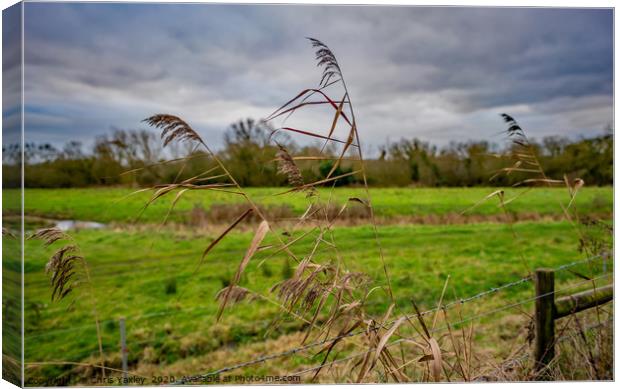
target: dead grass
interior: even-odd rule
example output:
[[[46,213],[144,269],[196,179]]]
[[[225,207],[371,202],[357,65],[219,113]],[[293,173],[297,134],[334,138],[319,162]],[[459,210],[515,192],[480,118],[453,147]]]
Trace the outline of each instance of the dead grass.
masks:
[[[325,344],[317,354],[321,361],[317,367],[304,371],[312,374],[310,381],[320,380],[338,361],[338,353],[353,353],[352,357],[346,358],[347,372],[340,379],[357,382],[469,381],[486,377],[490,380],[499,376],[492,374],[481,375],[482,368],[495,358],[474,348],[474,326],[453,328],[447,311],[441,309],[445,287],[432,323],[427,323],[413,301],[417,324],[393,305],[379,318],[366,313],[365,303],[369,294],[377,291],[394,303],[388,267],[378,237],[377,226],[387,220],[378,220],[374,214],[366,180],[365,168],[353,105],[339,64],[330,48],[320,41],[310,38],[323,74],[318,88],[305,89],[271,114],[266,120],[287,119],[300,109],[317,103],[331,106],[335,112],[327,135],[286,125],[275,129],[272,138],[280,131],[323,140],[322,153],[331,145],[337,157],[325,177],[309,183],[304,181],[292,155],[281,145],[275,158],[280,173],[285,175],[292,188],[277,195],[303,191],[307,193],[308,207],[302,216],[293,215],[290,209],[279,207],[269,209],[258,206],[239,185],[205,143],[185,121],[171,115],[155,115],[146,121],[164,130],[165,144],[177,138],[204,147],[218,166],[180,184],[159,185],[148,204],[179,189],[170,209],[186,191],[202,189],[224,191],[244,198],[242,205],[214,205],[208,212],[196,206],[189,216],[190,225],[199,226],[235,219],[204,251],[201,261],[220,240],[243,223],[254,225],[254,236],[229,285],[218,294],[220,308],[217,315],[219,319],[228,303],[238,301],[248,296],[248,291],[239,285],[243,273],[265,236],[283,224],[318,228],[319,234],[312,249],[299,258],[289,250],[295,241],[287,242],[276,234],[279,243],[268,248],[286,256],[297,265],[291,277],[273,286],[271,290],[281,302],[282,315],[293,313],[309,325],[300,343],[310,340],[325,339]],[[373,226],[377,255],[382,261],[385,278],[383,286],[373,286],[363,273],[349,273],[335,242],[332,230],[335,226],[367,223]],[[570,208],[579,190],[585,183],[581,180],[555,180],[547,177],[524,131],[512,117],[502,114],[509,126],[507,133],[513,144],[514,164],[495,173],[508,175],[517,172],[532,175],[516,185],[566,185],[570,199],[566,207],[560,204],[565,219],[574,224]],[[534,213],[512,214],[507,207],[515,198],[506,199],[502,189],[488,195],[477,204],[497,198],[505,214],[488,216],[454,215],[409,217],[397,221],[418,224],[459,224],[486,221],[505,222],[512,228],[515,222],[555,218]],[[352,175],[362,176],[365,193],[365,198],[351,197],[343,204],[335,204],[330,196],[325,202],[314,189],[318,186],[333,185],[339,180]],[[202,184],[202,177],[208,174],[227,177],[228,184]],[[320,263],[314,256],[319,247],[331,248],[333,257]],[[339,86],[344,94],[341,99],[329,98],[334,85]],[[513,379],[531,379],[531,370],[524,370]],[[494,367],[508,380],[504,362]],[[338,174],[344,160],[348,162],[351,171]],[[597,372],[591,350],[589,350],[590,371]],[[326,313],[326,320],[317,327],[317,317]],[[205,361],[198,371],[209,371],[210,364]],[[439,329],[439,312],[443,312],[443,328]],[[312,156],[306,161],[320,161],[323,157]],[[520,252],[523,265],[530,271],[527,261]],[[526,339],[531,340],[528,319]],[[391,346],[400,345],[400,356]],[[225,365],[226,355],[216,358]],[[526,346],[522,342],[517,349],[521,353]],[[503,358],[514,357],[515,350]],[[403,344],[410,346],[406,351]]]
[[[375,222],[380,225],[414,224],[421,225],[451,225],[485,223],[506,223],[506,214],[467,214],[451,212],[443,214],[403,215],[386,217],[382,216],[375,216]],[[321,205],[313,204],[308,213],[315,217],[306,218],[305,223],[311,223],[318,220],[317,215],[322,215],[321,222],[325,217],[335,226],[350,226],[367,225],[372,222],[368,212],[363,206],[353,206],[341,211],[341,206],[334,204],[327,204]],[[194,227],[203,228],[211,226],[223,226],[243,212],[248,207],[242,204],[214,204],[207,211],[200,205],[195,205],[187,217],[187,225]],[[294,212],[291,206],[285,204],[277,206],[259,206],[263,214],[270,220],[275,220],[281,223],[295,224],[300,220]],[[513,222],[522,222],[529,221],[544,222],[561,221],[565,220],[565,216],[561,214],[544,214],[537,212],[520,212],[518,213],[510,213],[510,217]],[[607,220],[614,216],[606,212],[594,212],[587,215],[592,219]],[[260,222],[260,216],[253,214],[244,220],[244,224],[249,223],[255,224]]]
[[[228,223],[236,218],[249,207],[245,204],[229,204],[223,203],[221,204],[213,204],[207,211],[200,205],[195,205],[189,213],[187,220],[188,225],[194,227],[205,227],[214,225],[219,226]],[[270,220],[282,220],[294,218],[294,213],[291,206],[285,204],[277,206],[258,206],[262,214]],[[246,223],[259,223],[263,220],[258,213],[253,213],[243,220]]]
[[[443,299],[448,283],[447,279],[432,319],[423,315],[412,300],[414,315],[395,304],[388,264],[378,238],[377,225],[394,221],[375,218],[366,180],[365,167],[354,109],[340,66],[333,52],[321,41],[310,38],[319,66],[323,72],[319,87],[305,89],[271,114],[266,120],[286,119],[304,107],[321,104],[334,109],[326,134],[283,125],[273,131],[272,138],[281,132],[319,139],[324,143],[321,151],[334,162],[325,176],[313,182],[304,182],[292,156],[282,146],[276,158],[281,173],[287,176],[291,188],[277,195],[295,192],[306,192],[307,208],[303,215],[294,215],[288,206],[264,207],[258,205],[238,183],[218,157],[188,123],[173,115],[159,114],[144,120],[159,129],[165,146],[172,142],[188,142],[194,151],[202,148],[209,157],[209,168],[200,174],[182,181],[156,185],[143,210],[156,201],[171,198],[168,216],[185,192],[200,190],[223,192],[242,200],[239,205],[215,204],[208,211],[196,206],[188,216],[188,224],[193,227],[219,229],[197,263],[196,273],[211,250],[234,230],[251,229],[254,233],[243,258],[239,258],[233,278],[216,296],[220,304],[216,319],[234,309],[233,304],[249,297],[275,302],[280,310],[273,320],[270,330],[283,324],[283,317],[294,316],[305,329],[273,340],[246,345],[226,344],[201,356],[192,356],[191,344],[201,344],[205,339],[179,341],[187,359],[164,365],[153,348],[145,347],[142,359],[134,365],[134,372],[146,377],[166,375],[178,377],[207,372],[266,354],[272,354],[315,341],[316,349],[302,350],[297,354],[253,364],[243,369],[243,373],[277,375],[303,374],[303,382],[446,382],[502,379],[527,380],[533,377],[526,364],[508,367],[507,361],[527,351],[530,318],[514,323],[504,323],[506,329],[514,327],[519,339],[508,348],[510,332],[490,330],[475,326],[476,318],[464,319],[460,310],[448,312],[443,306]],[[347,267],[347,253],[340,252],[333,233],[334,227],[364,223],[373,226],[374,236],[363,243],[382,261],[384,278],[378,281],[364,273],[352,272]],[[243,275],[259,248],[294,264],[292,275],[271,287],[271,295],[257,295],[242,286]],[[509,126],[508,133],[515,143],[516,163],[498,174],[509,174],[515,171],[534,174],[534,178],[523,180],[520,184],[554,184],[558,183],[546,177],[523,131],[512,117],[503,115]],[[444,215],[413,217],[397,220],[401,223],[437,224],[456,224],[485,221],[505,222],[512,226],[516,221],[539,220],[545,217],[535,213],[512,215],[506,207],[513,199],[505,199],[503,190],[489,194],[482,201],[498,198],[505,213],[499,216]],[[610,360],[603,334],[591,345],[576,318],[575,325],[584,346],[575,345],[574,355],[583,355],[583,373],[593,379],[605,379]],[[362,178],[364,194],[337,205],[330,194],[322,199],[315,187],[335,185],[339,179],[355,175]],[[280,229],[283,225],[295,230],[314,226],[318,233],[310,249],[301,255],[293,253],[291,248],[298,241],[284,237]],[[390,308],[378,315],[368,313],[366,303],[370,295],[382,294]],[[571,198],[568,207],[563,208],[564,216],[571,220],[568,209],[583,182],[564,180]],[[499,353],[477,346],[477,334],[486,337],[488,332],[497,333],[500,339],[485,339],[483,344],[506,348]],[[567,378],[561,359],[573,355],[566,351],[550,369],[559,380]],[[350,162],[350,172],[338,173],[343,161]],[[269,234],[276,242],[264,248],[260,245]],[[95,373],[82,366],[76,368],[79,374],[88,376]],[[117,365],[117,359],[111,354],[105,363]],[[238,376],[233,369],[218,378]],[[343,97],[331,98],[334,92]],[[316,255],[320,248],[325,255]]]
[[[97,310],[97,302],[93,293],[89,265],[82,254],[80,249],[73,238],[56,227],[49,227],[40,229],[31,234],[27,239],[34,239],[43,241],[45,247],[64,241],[69,241],[69,243],[65,243],[52,254],[45,266],[45,272],[50,276],[51,300],[57,302],[66,298],[70,295],[75,296],[74,289],[83,284],[87,287],[88,295],[86,296],[78,294],[71,303],[73,306],[75,299],[88,298],[92,306],[92,312],[97,332],[97,338],[99,353],[99,360],[102,377],[106,376],[104,357],[101,334],[100,322]]]

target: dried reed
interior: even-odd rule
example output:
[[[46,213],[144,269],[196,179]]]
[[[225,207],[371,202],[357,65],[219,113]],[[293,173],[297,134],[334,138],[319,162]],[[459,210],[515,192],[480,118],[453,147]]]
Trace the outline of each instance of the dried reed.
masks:
[[[92,306],[97,335],[102,376],[105,377],[106,373],[106,369],[104,365],[104,358],[99,316],[97,312],[97,302],[94,293],[88,264],[81,252],[79,247],[75,242],[73,238],[56,227],[39,229],[27,238],[30,239],[43,240],[45,248],[61,240],[67,240],[71,242],[63,245],[52,254],[45,266],[45,271],[50,277],[52,291],[51,296],[52,301],[59,301],[64,299],[75,290],[76,287],[82,284],[88,285],[89,291],[89,298]],[[72,301],[70,305],[74,305]]]

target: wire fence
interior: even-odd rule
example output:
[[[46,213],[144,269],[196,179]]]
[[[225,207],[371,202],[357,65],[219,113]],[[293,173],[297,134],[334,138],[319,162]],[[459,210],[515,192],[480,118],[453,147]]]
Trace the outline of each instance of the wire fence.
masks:
[[[262,356],[255,359],[224,367],[208,373],[184,378],[176,383],[181,384],[194,381],[201,381],[208,377],[217,375],[242,368],[262,363],[271,360],[293,355],[325,344],[360,335],[366,332],[362,330],[326,339],[322,341],[318,341],[282,352]],[[464,299],[459,299],[447,304],[417,314],[407,315],[407,318],[421,317],[461,304],[467,303],[532,280],[532,276],[528,276],[521,279],[485,291]],[[470,318],[460,322],[450,324],[454,326],[492,314],[524,304],[545,296],[546,295],[542,295],[524,300],[518,303],[510,304]],[[559,271],[594,260],[599,257],[592,257],[587,259],[575,261],[561,266],[553,270]],[[591,280],[585,281],[565,289],[571,288],[606,277],[608,275],[602,275]],[[295,374],[304,374],[308,371],[321,368],[321,366],[294,373]],[[342,360],[348,360],[357,356],[348,357]],[[554,293],[563,291],[564,289],[558,289]],[[387,323],[386,325],[393,324],[396,320]],[[367,351],[359,355],[364,355]],[[404,341],[402,339],[396,342]],[[334,363],[330,361],[330,365]]]
[[[485,374],[485,376],[494,376],[498,374],[503,371],[506,371],[521,364],[531,358],[531,354],[529,352],[519,353],[519,356],[512,358],[502,362],[498,367],[490,372]],[[583,333],[591,332],[605,326],[609,325],[614,322],[610,317],[608,320],[587,326],[583,329]],[[577,336],[581,335],[581,331],[572,331],[572,333],[564,335],[560,337],[556,340],[556,344],[560,344],[573,339]],[[483,378],[480,378],[479,381],[482,380],[487,381]]]
[[[182,384],[194,382],[235,370],[263,363],[268,361],[301,353],[323,345],[362,334],[366,332],[362,330],[313,342],[278,353],[269,354],[228,366],[207,373],[182,378],[173,384]],[[465,298],[460,298],[443,305],[415,314],[404,315],[409,319],[417,317],[421,317],[457,306],[466,304],[534,280],[531,274],[522,278],[481,292]],[[489,311],[469,317],[463,320],[448,324],[444,327],[434,330],[438,331],[447,329],[451,326],[456,326],[525,304],[546,295],[542,295],[499,307]],[[213,308],[209,306],[197,306],[192,308],[159,311],[133,316],[125,317],[129,320],[139,320],[162,316],[175,315],[183,313],[195,312]],[[364,355],[373,349],[362,352],[293,373],[295,375],[302,375]],[[72,327],[28,335],[27,339],[49,336],[94,328],[93,324],[81,326]],[[600,255],[564,264],[553,269],[555,271],[563,271],[582,264],[588,263],[601,258]],[[610,274],[606,274],[553,292],[555,293],[574,288],[589,282],[593,282]],[[406,341],[411,341],[416,338],[408,338],[402,337],[384,346],[387,348]],[[99,321],[102,325],[108,323],[118,321],[118,318]],[[156,342],[158,338],[150,340],[142,341],[138,344],[145,345],[151,342]],[[393,324],[395,320],[383,324],[382,328]],[[161,339],[170,338],[166,336]]]
[[[294,355],[319,345],[323,345],[340,338],[336,337],[302,347],[288,350],[284,352],[263,357],[241,363],[223,368],[201,375],[184,378],[172,384],[181,384],[198,381],[209,377],[274,359],[287,356]],[[431,332],[442,331],[475,320],[534,301],[549,294],[545,294],[536,297],[530,298],[494,309],[481,314],[472,316],[457,322],[450,323]],[[292,375],[301,375],[363,356],[369,352],[373,351],[373,349],[368,350],[323,364],[292,373]],[[582,285],[597,281],[610,275],[601,275],[601,276],[562,288],[554,291],[556,293],[573,289]],[[501,367],[507,368],[529,358],[529,354],[525,354],[520,357],[504,362]],[[530,278],[527,277],[492,289],[498,292],[504,289],[521,284]],[[402,338],[388,344],[386,347],[391,347],[397,344],[407,341],[412,341],[420,336],[412,338]],[[491,293],[486,291],[462,300],[465,302],[480,298]],[[586,332],[599,327],[607,323],[600,323],[597,325],[586,327]],[[567,335],[558,339],[558,343],[564,341],[574,336]],[[149,340],[135,343],[137,345],[145,345],[156,340]],[[451,303],[441,307],[442,311],[456,304]],[[558,271],[571,267],[566,265],[556,268]],[[420,313],[420,316],[436,311],[436,309]],[[573,264],[583,263],[583,261],[577,261]],[[361,334],[361,333],[350,334],[353,336]],[[181,339],[182,335],[173,339]],[[170,339],[170,337],[165,337],[161,339]],[[408,317],[414,317],[418,315],[411,315]]]
[[[556,290],[553,292],[526,299],[491,310],[481,314],[474,315],[460,321],[449,323],[446,325],[437,329],[429,330],[430,333],[448,330],[457,326],[492,315],[496,313],[517,307],[558,292],[570,290],[574,288],[608,276],[609,275],[603,275],[590,280],[586,280],[571,286]],[[294,375],[302,375],[329,366],[340,363],[362,356],[375,350],[375,348],[369,348],[368,350],[348,356],[344,358],[332,361],[326,364],[323,364],[292,373]],[[386,349],[395,345],[408,341],[413,341],[420,338],[422,336],[420,335],[413,337],[403,337],[385,345]],[[213,375],[212,373],[207,373],[203,378]]]
[[[465,304],[519,285],[531,281],[533,276],[529,275],[520,279],[495,287],[489,289],[469,297],[455,300],[445,305],[422,312],[421,315],[424,316],[435,312],[441,309],[446,309],[461,304]],[[188,312],[193,312],[199,310],[210,310],[213,306],[205,305],[180,309],[171,309],[153,312],[132,316],[123,316],[128,320],[139,320],[162,316],[175,315]],[[39,333],[27,334],[26,339],[32,339],[49,336],[57,334],[64,334],[85,329],[91,329],[95,327],[92,323],[86,325],[70,327],[52,330]],[[555,271],[561,271],[573,267],[600,259],[602,256],[595,256],[588,258],[574,261],[554,268]],[[118,317],[100,320],[100,324],[105,324],[118,321]],[[415,317],[415,315],[409,317]]]

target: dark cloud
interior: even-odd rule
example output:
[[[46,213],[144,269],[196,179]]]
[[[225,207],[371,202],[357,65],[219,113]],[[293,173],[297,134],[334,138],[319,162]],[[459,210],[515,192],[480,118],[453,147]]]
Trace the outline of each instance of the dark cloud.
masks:
[[[378,145],[387,139],[416,136],[439,143],[491,136],[504,126],[497,115],[506,110],[533,127],[538,137],[551,134],[584,135],[599,133],[612,119],[612,40],[613,19],[612,10],[588,9],[413,7],[272,6],[210,5],[26,3],[26,128],[43,141],[79,138],[87,142],[112,126],[134,128],[140,126],[141,119],[155,112],[166,111],[186,117],[218,146],[223,131],[230,122],[243,117],[262,117],[303,88],[317,83],[319,77],[306,36],[314,36],[328,43],[340,58],[360,120],[360,130],[367,143]],[[321,124],[308,114],[298,118],[299,125],[315,128]]]

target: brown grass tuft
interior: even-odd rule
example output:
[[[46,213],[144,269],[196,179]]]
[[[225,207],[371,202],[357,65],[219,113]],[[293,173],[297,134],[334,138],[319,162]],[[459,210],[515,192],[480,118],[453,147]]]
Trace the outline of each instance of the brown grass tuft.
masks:
[[[331,79],[336,78],[340,79],[342,76],[341,70],[335,56],[329,47],[319,40],[314,38],[307,38],[311,43],[313,47],[317,48],[316,54],[317,66],[323,68],[323,74],[319,85],[322,86],[328,85]]]
[[[50,258],[45,267],[45,271],[51,277],[52,291],[52,300],[60,300],[67,296],[73,289],[76,274],[75,267],[75,263],[78,261],[83,261],[83,257],[79,255],[76,246],[71,245],[67,245],[56,251]]]
[[[286,176],[290,185],[297,187],[303,186],[304,184],[303,178],[299,168],[284,146],[278,144],[279,152],[276,154],[278,166],[278,172]]]
[[[145,122],[154,127],[162,129],[161,138],[164,139],[164,147],[174,140],[181,141],[195,141],[204,144],[204,142],[197,132],[192,129],[191,126],[177,116],[166,114],[157,114],[143,120]]]
[[[231,282],[224,292],[223,296],[220,300],[220,305],[217,316],[217,320],[219,320],[229,300],[233,297],[234,293],[233,291],[238,284],[245,269],[249,263],[250,259],[253,257],[269,230],[269,224],[263,220],[259,225],[244,257],[240,263],[236,273]]]
[[[51,227],[49,228],[38,229],[35,233],[28,237],[28,239],[34,239],[43,240],[45,247],[47,247],[59,240],[67,239],[69,237],[58,228],[56,227]]]
[[[250,300],[255,297],[254,293],[245,288],[235,285],[231,287],[224,288],[217,292],[216,297],[220,304],[224,304],[227,297],[231,304],[236,304],[243,301],[250,299]]]

